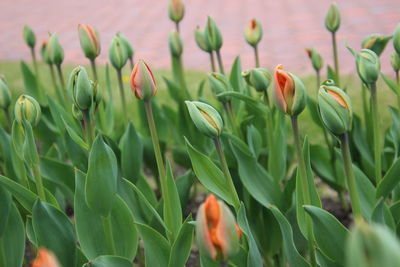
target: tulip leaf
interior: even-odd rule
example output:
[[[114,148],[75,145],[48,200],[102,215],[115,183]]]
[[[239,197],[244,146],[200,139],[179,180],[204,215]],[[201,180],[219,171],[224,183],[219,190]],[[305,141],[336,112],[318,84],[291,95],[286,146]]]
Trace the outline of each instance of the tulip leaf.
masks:
[[[248,107],[256,114],[266,114],[268,110],[268,109],[262,102],[242,93],[241,93],[234,91],[227,91],[229,92],[224,92],[217,95],[217,97],[231,97],[236,98],[245,102]]]
[[[168,266],[169,257],[170,253],[170,246],[167,241],[162,235],[152,228],[147,225],[137,223],[136,226],[144,244],[145,258],[145,266],[149,266],[166,267]]]
[[[383,198],[381,198],[376,204],[374,209],[371,215],[371,219],[373,222],[381,224],[391,229],[395,232],[396,226],[394,219],[392,215]]]
[[[4,176],[0,176],[0,185],[2,186],[10,192],[17,200],[28,212],[32,212],[32,208],[38,196],[23,186]]]
[[[389,196],[389,195],[396,186],[400,181],[400,159],[399,157],[396,161],[390,168],[386,173],[382,180],[379,184],[376,190],[376,198],[385,197],[385,198]]]
[[[109,266],[116,267],[132,267],[132,263],[128,259],[118,256],[114,256],[104,255],[96,258],[88,263],[85,264],[81,267],[111,267]]]
[[[172,168],[168,160],[166,165],[167,167],[166,174],[166,178],[167,186],[164,198],[164,204],[163,208],[164,220],[168,228],[170,233],[169,237],[169,241],[172,243],[175,239],[181,227],[182,223],[182,211],[179,196],[173,175]]]
[[[186,143],[186,147],[192,162],[193,170],[200,182],[209,190],[228,203],[233,206],[235,202],[231,193],[226,185],[226,180],[221,170],[211,161],[209,157],[203,154],[197,150],[191,145],[187,139],[185,139]]]
[[[18,122],[14,120],[13,124],[12,125],[12,133],[11,131],[12,139],[12,143],[15,151],[19,158],[22,160],[24,159],[24,150],[25,136],[25,132],[21,124],[17,123]]]
[[[117,160],[115,155],[111,148],[105,143],[100,135],[98,135],[95,140],[89,155],[88,170],[85,187],[85,198],[88,206],[97,213],[105,217],[109,215],[113,206],[117,190],[117,177],[118,173]]]
[[[230,75],[229,77],[230,83],[235,92],[243,92],[244,90],[243,83],[243,79],[241,73],[241,63],[240,56],[237,56],[235,59],[233,64],[232,65]]]
[[[174,242],[171,247],[171,251],[170,254],[168,267],[184,267],[189,257],[191,249],[194,231],[194,226],[190,222],[192,218],[190,214],[180,227],[179,232]]]
[[[75,266],[76,262],[76,240],[74,227],[66,215],[50,204],[37,200],[34,205],[32,213],[32,220],[34,231],[36,235],[39,246],[45,247],[54,253],[59,261],[64,266]]]
[[[271,211],[277,220],[280,226],[281,231],[283,240],[283,253],[285,257],[288,262],[290,267],[310,267],[306,260],[300,255],[294,243],[293,236],[293,231],[291,225],[285,217],[275,206],[269,205],[268,207]]]
[[[133,124],[129,123],[125,132],[120,142],[121,154],[121,164],[122,176],[130,181],[135,184],[139,178],[141,171],[143,155],[143,146],[139,136]]]
[[[17,208],[14,203],[11,203],[8,216],[8,220],[4,226],[4,230],[0,238],[0,266],[22,266],[24,258],[25,246],[25,235],[23,222]],[[3,210],[3,202],[1,202],[2,208]]]
[[[372,213],[376,202],[375,195],[376,195],[376,191],[374,187],[371,182],[359,168],[353,164],[353,170],[355,175],[356,183],[357,190],[359,195],[361,210],[361,212],[364,218],[371,218]]]
[[[38,100],[41,105],[45,105],[46,104],[46,100],[41,92],[41,90],[38,78],[35,75],[24,61],[21,61],[20,64],[21,70],[24,86],[29,95],[33,97],[37,100]]]
[[[64,121],[65,128],[72,140],[82,148],[86,150],[89,150],[89,146],[77,132],[65,121],[63,117],[62,118],[63,123]]]
[[[272,126],[273,127],[272,136],[273,141],[269,148],[268,165],[268,170],[272,177],[278,182],[282,181],[285,177],[286,173],[287,151],[287,128],[281,126],[285,124],[286,120],[286,116],[281,112],[277,112],[275,119]],[[273,119],[272,114],[273,116],[273,111],[271,108],[268,112],[272,113],[271,116],[271,120]]]
[[[389,77],[382,73],[381,74],[381,75],[387,86],[397,95],[399,95],[400,93],[400,87],[395,83],[397,82],[392,81]]]
[[[12,198],[10,193],[5,189],[1,186],[0,187],[0,201],[1,205],[0,214],[0,239],[3,234],[7,225],[8,219],[10,212],[12,202]]]
[[[5,175],[11,178],[18,178],[21,176],[18,176],[18,171],[15,171],[14,168],[13,152],[14,149],[10,135],[2,128],[0,128],[0,143],[2,155],[4,161],[4,165],[3,169],[4,175]],[[22,160],[18,159],[16,159],[20,162]]]
[[[73,192],[75,187],[74,174],[74,170],[72,166],[54,159],[46,157],[40,157],[40,165],[41,175],[47,179],[59,185],[63,185]]]
[[[344,265],[345,253],[345,248],[343,245],[346,241],[349,234],[349,231],[332,215],[328,212],[320,208],[313,206],[307,205],[303,207],[307,213],[311,216],[313,223],[313,227],[314,231],[315,239],[319,247],[323,253],[335,262]]]

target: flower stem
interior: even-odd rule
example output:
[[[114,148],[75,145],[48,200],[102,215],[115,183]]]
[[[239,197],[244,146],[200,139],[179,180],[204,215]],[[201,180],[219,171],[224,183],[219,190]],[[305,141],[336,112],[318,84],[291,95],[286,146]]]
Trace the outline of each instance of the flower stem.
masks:
[[[316,77],[317,87],[316,85],[317,95],[318,95],[319,88],[321,84],[321,79],[320,70],[316,70]]]
[[[258,46],[259,45],[255,45],[254,47],[255,63],[256,68],[260,67],[259,57]]]
[[[94,135],[93,126],[90,119],[89,110],[84,110],[83,112],[82,110],[83,116],[83,123],[86,140],[89,146],[90,148],[92,144],[94,139]]]
[[[371,109],[373,124],[373,132],[374,148],[375,170],[375,179],[377,185],[381,180],[381,153],[380,142],[379,121],[378,104],[377,100],[376,83],[371,83],[370,85],[371,99]]]
[[[114,255],[116,251],[115,248],[114,240],[112,230],[111,219],[111,215],[107,215],[109,216],[101,216],[102,220],[103,227],[106,240],[109,251],[112,255]]]
[[[232,109],[232,105],[230,101],[224,103],[224,107],[227,113],[229,122],[231,127],[232,132],[237,136],[241,137],[240,136],[240,132],[238,128],[237,127],[235,117]]]
[[[134,67],[134,63],[133,56],[129,58],[129,60],[131,69],[132,71]]]
[[[162,197],[165,197],[166,189],[167,188],[166,179],[165,169],[162,155],[160,147],[159,142],[158,136],[154,119],[151,103],[150,101],[144,101],[144,105],[148,122],[150,132],[153,145],[154,152],[158,169],[159,176],[159,180],[161,185],[161,193]]]
[[[210,53],[209,51],[210,58],[211,68],[212,72],[215,72],[216,70],[215,65],[215,61],[213,51],[211,51]]]
[[[34,67],[35,72],[37,76],[39,76],[38,69],[37,61],[36,58],[35,51],[33,47],[31,47],[31,54]]]
[[[178,34],[180,33],[180,31],[179,22],[175,22],[175,27]]]
[[[44,189],[41,175],[39,165],[38,163],[34,163],[32,166],[32,172],[35,179],[35,182],[38,195],[41,201],[46,201],[45,193]]]
[[[118,82],[120,94],[122,106],[123,115],[125,123],[126,121],[127,123],[127,111],[125,95],[123,83],[122,77],[122,73],[121,69],[117,69]]]
[[[222,147],[222,145],[220,137],[219,136],[214,139],[215,148],[219,156],[221,167],[222,169],[229,188],[233,197],[234,205],[236,211],[238,211],[240,206],[240,201],[231,176]]]
[[[96,68],[96,64],[95,59],[91,59],[90,61],[93,74],[95,82],[96,81],[98,81],[98,77]]]
[[[334,63],[335,71],[337,79],[336,84],[339,88],[340,86],[340,76],[339,65],[337,49],[336,34],[334,31],[332,34],[332,45],[333,49]]]
[[[63,101],[64,104],[65,102],[65,106],[68,107],[69,99],[66,92],[67,89],[66,88],[64,78],[61,67],[61,64],[57,64],[59,65],[56,65],[58,74],[60,81],[62,94],[64,98]]]
[[[220,50],[217,50],[216,53],[219,66],[220,72],[220,73],[224,74],[224,68],[221,55]]]
[[[300,181],[302,185],[303,189],[303,199],[305,205],[311,205],[311,198],[310,194],[306,168],[305,162],[303,156],[300,139],[297,116],[292,116],[291,118],[294,141],[295,146],[297,155],[299,175]],[[310,216],[306,214],[307,238],[309,247],[310,259],[311,264],[313,267],[317,266],[316,261],[316,257],[314,244],[315,242],[313,233],[312,222]]]

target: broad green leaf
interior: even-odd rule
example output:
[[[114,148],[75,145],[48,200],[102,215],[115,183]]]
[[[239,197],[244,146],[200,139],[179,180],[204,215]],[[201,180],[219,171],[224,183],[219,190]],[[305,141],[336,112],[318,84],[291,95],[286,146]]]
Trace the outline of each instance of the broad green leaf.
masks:
[[[5,226],[4,232],[0,239],[0,266],[8,267],[15,266],[22,266],[24,258],[25,246],[25,238],[24,227],[22,219],[15,205],[12,202],[7,222]]]
[[[0,175],[0,185],[4,188],[8,190],[17,200],[27,211],[31,213],[32,212],[32,208],[38,196],[21,185],[6,177]]]
[[[192,219],[190,214],[189,216],[182,225],[176,238],[171,248],[168,267],[184,267],[187,260],[188,260],[191,250],[194,231],[194,228],[192,224],[190,224],[191,219]]]
[[[84,264],[83,267],[132,267],[132,261],[131,263],[128,259],[118,256],[114,256],[102,255],[104,256],[100,256],[93,260],[88,263]]]
[[[51,205],[41,201],[37,200],[34,205],[33,209],[32,220],[34,231],[36,235],[39,246],[45,247],[54,253],[59,261],[64,266],[75,266],[76,260],[76,240],[74,227],[66,215]]]
[[[389,77],[382,73],[381,74],[381,75],[386,84],[393,92],[394,93],[397,95],[400,93],[400,90],[399,85],[396,84],[396,82],[392,81]]]
[[[315,239],[318,245],[322,252],[335,262],[344,265],[345,253],[345,249],[343,245],[346,241],[348,237],[349,231],[332,215],[328,212],[320,208],[313,206],[306,205],[304,208],[311,217],[313,222],[313,227],[314,231]]]
[[[170,251],[170,246],[167,241],[162,235],[152,228],[146,225],[142,224],[136,224],[136,226],[144,244],[145,258],[145,266],[153,267],[167,267],[169,259]]]
[[[248,146],[255,158],[258,158],[260,154],[262,147],[262,138],[259,131],[258,131],[254,125],[251,125],[247,127],[247,137],[246,139]]]
[[[175,180],[175,183],[178,191],[181,204],[182,210],[185,210],[187,205],[189,202],[190,193],[192,186],[193,185],[195,181],[195,177],[194,173],[190,170],[183,175],[179,177]]]
[[[73,192],[75,187],[74,174],[74,170],[72,166],[54,159],[46,157],[41,157],[40,161],[40,165],[41,175],[45,178],[52,181],[57,184],[65,186]]]
[[[12,203],[12,198],[10,193],[5,189],[1,186],[0,187],[0,201],[1,205],[0,214],[0,238],[3,236],[5,229],[6,228],[9,216]]]
[[[20,159],[24,160],[24,149],[25,137],[25,133],[23,128],[22,125],[21,125],[14,120],[13,124],[12,125],[12,143],[16,153]]]
[[[355,176],[357,189],[360,201],[361,208],[361,212],[364,218],[371,218],[372,213],[375,206],[376,201],[375,194],[376,196],[376,191],[374,187],[371,182],[359,168],[353,164],[353,169]]]
[[[89,155],[88,170],[85,187],[85,198],[88,206],[97,213],[103,216],[108,216],[112,209],[117,191],[117,179],[118,171],[117,160],[113,151],[108,145],[104,143],[100,135],[98,135],[95,140]]]
[[[41,91],[42,87],[41,89],[38,78],[35,75],[30,69],[28,65],[23,61],[21,61],[20,64],[21,70],[24,86],[28,94],[35,98],[42,105],[46,105],[46,100],[43,96],[43,94]]]
[[[229,91],[227,92],[221,93],[216,96],[219,97],[224,97],[222,96],[236,98],[245,102],[249,109],[250,109],[256,114],[266,114],[268,110],[268,109],[264,104],[264,103],[259,100],[257,100],[252,97],[239,92],[233,91]]]
[[[272,138],[273,140],[268,152],[268,170],[272,177],[277,181],[281,181],[285,178],[287,167],[286,169],[287,159],[287,128],[281,126],[285,124],[286,120],[286,116],[281,112],[277,112],[274,120],[272,116],[274,114],[270,114],[271,125],[273,129],[272,134]],[[273,109],[267,111],[273,113]]]
[[[391,229],[392,229],[394,233],[396,230],[396,225],[393,217],[383,198],[381,198],[376,204],[371,216],[371,220],[376,223],[382,224],[382,225],[386,226]]]
[[[34,246],[38,247],[38,243],[36,235],[34,231],[33,226],[32,218],[31,216],[27,216],[26,219],[25,230],[26,228],[26,235],[28,239]]]
[[[241,73],[241,63],[240,58],[241,57],[237,56],[234,61],[232,65],[232,66],[229,78],[231,86],[235,90],[233,91],[242,92],[244,91],[243,84],[243,79]]]
[[[89,146],[83,139],[80,134],[69,125],[63,117],[62,118],[63,123],[64,121],[65,128],[72,140],[78,145],[82,148],[86,150],[89,150]]]
[[[32,166],[39,163],[39,157],[36,146],[33,130],[30,123],[26,121],[23,122],[23,127],[25,131],[25,135],[24,150],[24,159],[26,163],[30,166]]]
[[[139,136],[132,123],[129,123],[125,132],[120,142],[121,156],[121,164],[122,176],[130,181],[135,184],[139,178],[141,171],[143,155],[143,146]]]
[[[0,143],[1,151],[4,162],[4,167],[3,171],[5,176],[12,178],[16,180],[19,179],[18,173],[14,171],[13,162],[12,150],[14,150],[14,148],[12,144],[11,137],[3,128],[0,128]]]
[[[288,262],[290,267],[311,267],[306,261],[299,253],[294,243],[293,238],[293,233],[292,228],[288,221],[282,213],[274,206],[271,205],[267,207],[272,211],[280,226],[281,231],[283,240],[283,252],[285,257]]]
[[[390,168],[385,175],[382,180],[379,184],[376,190],[376,198],[384,197],[385,199],[390,194],[395,187],[400,181],[400,159],[399,157],[396,161]]]
[[[163,208],[164,220],[168,228],[170,233],[169,238],[170,243],[174,242],[175,239],[181,227],[182,223],[182,211],[180,203],[179,195],[176,187],[171,165],[170,165],[169,160],[166,165],[167,166],[166,175],[166,184],[167,186],[164,198],[164,204]]]

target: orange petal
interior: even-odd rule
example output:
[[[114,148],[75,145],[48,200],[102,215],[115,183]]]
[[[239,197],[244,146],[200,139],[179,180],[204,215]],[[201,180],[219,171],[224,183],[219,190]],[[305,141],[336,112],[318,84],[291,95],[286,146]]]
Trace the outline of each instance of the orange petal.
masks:
[[[346,102],[341,95],[338,94],[338,93],[328,89],[327,92],[328,93],[340,104],[343,108],[348,109],[348,106]]]
[[[37,257],[33,262],[31,267],[60,267],[60,266],[54,254],[45,248],[39,248],[39,250],[37,256]]]
[[[220,210],[218,202],[216,198],[213,194],[210,194],[207,198],[205,202],[205,211],[208,223],[209,223],[210,227],[210,228],[214,228],[217,226],[220,219]]]

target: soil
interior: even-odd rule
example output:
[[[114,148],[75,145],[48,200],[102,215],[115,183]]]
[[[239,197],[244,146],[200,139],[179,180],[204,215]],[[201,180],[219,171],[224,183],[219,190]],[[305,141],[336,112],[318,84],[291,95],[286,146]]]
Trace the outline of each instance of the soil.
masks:
[[[344,226],[348,228],[351,224],[352,220],[351,212],[351,208],[349,204],[347,202],[348,208],[349,206],[348,210],[345,210],[340,203],[336,201],[331,198],[324,198],[322,199],[322,203],[323,209],[324,209],[329,212],[337,218]]]

